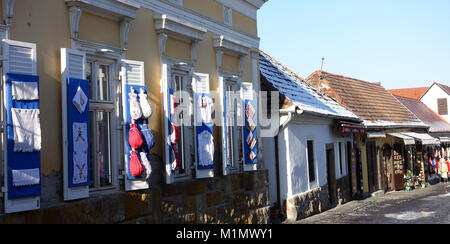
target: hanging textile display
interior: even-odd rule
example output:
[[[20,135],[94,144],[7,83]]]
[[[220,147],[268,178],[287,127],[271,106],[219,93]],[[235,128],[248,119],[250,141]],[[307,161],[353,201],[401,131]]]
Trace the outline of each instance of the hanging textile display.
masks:
[[[146,119],[150,118],[152,114],[152,109],[148,100],[148,97],[143,88],[140,88],[139,98],[140,106],[142,110],[143,117]]]
[[[24,152],[41,151],[41,140],[40,115],[40,109],[21,109],[11,108],[11,114],[13,126],[14,136],[14,152]]]
[[[195,104],[197,112],[196,113],[196,129],[197,137],[196,135],[197,143],[197,158],[198,163],[197,168],[202,170],[205,169],[214,169],[214,142],[213,135],[212,112],[213,103],[212,100],[212,95],[204,93],[200,93],[196,95],[196,100]]]
[[[89,81],[87,80],[68,78],[67,81],[67,125],[68,131],[67,135],[68,143],[68,176],[69,174],[68,187],[90,186],[90,152],[89,148],[90,136],[90,122],[89,101]]]
[[[140,152],[141,161],[143,166],[144,166],[144,171],[142,175],[143,178],[148,179],[149,179],[152,171],[151,165],[147,157],[147,153],[143,152]]]
[[[72,133],[73,145],[73,166],[74,164],[73,171],[72,180],[73,184],[82,184],[87,182],[88,174],[88,161],[89,141],[87,140],[88,136],[88,130],[87,123],[73,123]]]
[[[151,164],[147,156],[155,145],[154,135],[148,126],[148,119],[151,115],[151,108],[149,103],[147,100],[147,89],[145,86],[133,85],[125,85],[126,93],[130,99],[126,99],[125,109],[126,113],[125,120],[126,118],[126,151],[128,152],[126,158],[126,171],[128,180],[143,180],[150,178],[151,170]]]
[[[8,199],[16,199],[39,196],[41,195],[41,189],[40,172],[41,164],[40,160],[41,140],[40,115],[39,88],[39,77],[35,76],[7,73],[5,83],[6,87],[6,101],[5,105],[6,109],[7,156]]]
[[[136,91],[134,87],[130,87],[129,98],[129,109],[131,117],[133,120],[137,120],[141,118],[142,116],[142,112],[139,101],[138,100],[138,94],[136,94]]]
[[[253,87],[251,83],[244,83],[243,86],[244,113],[244,120],[245,124],[244,135],[244,160],[245,164],[257,164],[257,143],[258,143],[256,135],[256,131],[257,125],[255,121],[256,119],[256,110],[255,103],[253,100]]]

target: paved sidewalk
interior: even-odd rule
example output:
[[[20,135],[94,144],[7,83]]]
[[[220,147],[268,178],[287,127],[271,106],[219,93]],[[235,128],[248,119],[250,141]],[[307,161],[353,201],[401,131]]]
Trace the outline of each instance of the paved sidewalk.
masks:
[[[441,224],[450,224],[450,184],[438,184],[422,189],[418,189],[411,191],[407,191],[391,192],[361,200],[356,200],[337,207],[328,211],[291,224]]]

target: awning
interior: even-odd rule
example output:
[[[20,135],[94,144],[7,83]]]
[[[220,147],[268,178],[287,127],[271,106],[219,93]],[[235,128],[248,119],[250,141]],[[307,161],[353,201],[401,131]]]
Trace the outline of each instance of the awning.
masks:
[[[382,132],[368,132],[367,134],[367,138],[386,138],[386,133]]]
[[[414,145],[415,143],[415,139],[412,137],[404,135],[400,133],[386,133],[389,135],[397,138],[402,139],[405,145]]]
[[[440,142],[443,143],[450,143],[450,137],[439,137]]]
[[[437,139],[433,137],[428,134],[424,133],[406,132],[399,132],[402,134],[411,137],[415,138],[417,140],[422,141],[420,142],[424,145],[440,145],[440,141]]]
[[[352,133],[361,134],[366,134],[366,128],[362,125],[351,124],[347,124],[343,123],[344,124],[341,124],[342,129],[342,133],[345,134],[354,134]]]

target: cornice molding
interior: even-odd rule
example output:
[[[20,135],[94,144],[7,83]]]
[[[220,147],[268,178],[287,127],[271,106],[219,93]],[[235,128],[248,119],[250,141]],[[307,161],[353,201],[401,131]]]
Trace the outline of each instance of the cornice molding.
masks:
[[[70,7],[75,5],[81,8],[85,11],[113,19],[118,20],[125,18],[135,19],[137,10],[140,8],[140,5],[134,1],[130,0],[65,0]]]
[[[194,25],[184,20],[164,14],[155,14],[154,17],[155,25],[155,29],[158,35],[159,34],[163,33],[171,37],[190,43],[194,41],[199,41],[203,40],[203,37],[207,30],[203,28]]]
[[[222,35],[237,41],[253,48],[259,48],[260,39],[256,36],[236,30],[231,27],[212,19],[199,14],[195,12],[176,5],[171,3],[158,0],[135,0],[142,8],[146,8],[159,14],[165,14],[172,17],[191,24],[204,29],[218,35]]]

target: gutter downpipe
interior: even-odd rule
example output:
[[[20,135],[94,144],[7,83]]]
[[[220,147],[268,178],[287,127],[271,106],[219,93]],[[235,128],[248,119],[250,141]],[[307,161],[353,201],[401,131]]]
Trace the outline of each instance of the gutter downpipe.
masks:
[[[303,114],[304,111],[296,107],[293,109],[283,109],[279,110],[279,114],[287,114],[287,117],[288,116],[286,121],[280,124],[278,131],[275,136],[275,148],[276,168],[276,172],[277,194],[277,203],[280,210],[282,209],[281,196],[281,192],[280,173],[280,169],[279,148],[279,133],[286,128],[286,127],[289,123],[294,117],[294,113],[299,115]],[[287,213],[286,209],[286,205],[285,205],[282,212],[286,214]]]

